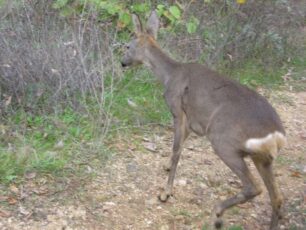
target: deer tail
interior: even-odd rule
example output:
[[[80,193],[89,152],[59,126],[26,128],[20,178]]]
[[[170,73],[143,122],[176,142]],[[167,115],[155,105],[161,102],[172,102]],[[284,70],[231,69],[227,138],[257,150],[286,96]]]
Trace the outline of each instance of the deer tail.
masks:
[[[277,154],[280,150],[282,148],[286,145],[286,138],[284,134],[280,132],[276,131],[273,133],[271,133],[266,136],[262,138],[252,138],[248,139],[245,143],[245,147],[247,151],[254,160],[265,161],[263,162],[271,163],[276,156]]]

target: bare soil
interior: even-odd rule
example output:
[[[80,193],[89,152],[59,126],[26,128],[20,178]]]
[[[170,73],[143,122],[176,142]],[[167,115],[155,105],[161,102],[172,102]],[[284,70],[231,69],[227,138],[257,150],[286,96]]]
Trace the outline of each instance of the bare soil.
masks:
[[[207,140],[192,135],[186,142],[178,168],[175,182],[174,195],[167,203],[162,203],[156,198],[166,181],[167,173],[161,168],[167,160],[166,155],[171,152],[172,138],[171,130],[163,127],[157,127],[141,135],[137,134],[116,140],[112,145],[117,150],[117,154],[102,167],[97,168],[86,166],[89,173],[95,173],[94,177],[79,176],[63,178],[55,178],[46,176],[41,179],[29,173],[24,184],[17,186],[11,185],[9,193],[5,196],[0,196],[0,229],[121,229],[141,229],[174,230],[209,229],[212,220],[211,213],[216,203],[238,192],[241,188],[241,183],[213,152]],[[285,215],[281,223],[280,229],[306,229],[306,92],[295,93],[286,91],[278,92],[261,91],[276,108],[284,122],[288,138],[288,146],[282,150],[275,162],[275,173],[285,200]],[[224,214],[225,229],[235,226],[240,226],[245,230],[268,229],[271,210],[268,194],[265,189],[263,193],[250,202],[240,205],[229,210]],[[260,179],[252,162],[248,160],[249,167]]]

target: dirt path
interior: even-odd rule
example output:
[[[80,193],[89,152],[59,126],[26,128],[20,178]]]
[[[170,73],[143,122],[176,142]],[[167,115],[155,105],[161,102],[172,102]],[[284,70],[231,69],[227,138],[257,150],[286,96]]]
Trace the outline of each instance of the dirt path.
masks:
[[[57,188],[62,188],[61,193],[44,194],[43,183],[40,191],[34,191],[29,181],[23,187],[15,188],[16,192],[25,194],[24,198],[15,202],[13,211],[5,213],[5,208],[0,215],[0,229],[127,229],[143,229],[172,230],[207,229],[206,225],[210,223],[211,211],[218,200],[224,199],[240,190],[240,183],[237,179],[213,152],[209,144],[205,139],[191,136],[186,143],[178,169],[175,184],[174,195],[168,203],[160,203],[157,198],[158,193],[165,182],[167,175],[162,169],[162,165],[168,159],[162,155],[170,152],[172,137],[171,132],[161,128],[156,128],[153,135],[136,136],[121,140],[114,144],[119,152],[102,170],[88,168],[89,172],[95,170],[96,176],[89,182],[84,178],[77,180],[64,180],[56,184]],[[288,145],[276,160],[276,175],[285,198],[285,217],[281,224],[281,229],[306,229],[306,93],[274,92],[268,96],[270,100],[277,109],[283,120],[288,134]],[[271,210],[267,193],[264,189],[264,193],[250,202],[231,209],[224,214],[225,227],[236,226],[243,226],[243,229],[267,229]],[[249,167],[257,174],[253,165],[249,161]]]

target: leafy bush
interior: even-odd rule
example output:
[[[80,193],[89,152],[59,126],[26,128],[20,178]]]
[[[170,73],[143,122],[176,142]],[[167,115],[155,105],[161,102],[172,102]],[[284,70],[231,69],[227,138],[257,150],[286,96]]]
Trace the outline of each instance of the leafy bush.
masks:
[[[156,8],[162,19],[161,42],[171,53],[180,57],[184,60],[198,60],[214,67],[222,65],[227,68],[240,67],[251,60],[267,69],[277,69],[299,52],[302,52],[301,43],[296,39],[291,43],[296,33],[303,25],[303,11],[299,11],[298,6],[286,1],[266,1],[262,3],[254,0],[249,0],[244,4],[238,4],[234,1],[185,1],[173,4],[163,1],[148,1],[134,2],[114,0],[110,1],[94,0],[63,0],[2,1],[2,8],[6,12],[0,25],[0,58],[1,62],[0,73],[0,84],[2,107],[2,113],[7,105],[13,103],[26,108],[30,111],[52,111],[68,105],[76,109],[89,110],[79,103],[81,99],[93,94],[100,106],[100,114],[106,114],[103,108],[105,88],[105,78],[110,75],[115,79],[121,79],[122,72],[118,66],[118,59],[122,43],[129,39],[132,31],[131,13],[136,13],[142,16],[148,15],[152,8]]]

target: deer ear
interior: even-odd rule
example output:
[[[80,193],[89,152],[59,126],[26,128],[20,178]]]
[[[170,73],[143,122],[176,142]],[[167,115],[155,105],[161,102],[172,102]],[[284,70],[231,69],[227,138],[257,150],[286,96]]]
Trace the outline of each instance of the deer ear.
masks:
[[[154,11],[156,10],[152,11],[147,23],[147,33],[154,37],[155,39],[157,38],[157,34],[159,27],[159,19],[156,11]]]
[[[134,26],[134,27],[136,34],[138,34],[142,32],[142,27],[139,17],[137,15],[133,14],[132,17],[133,22]]]

